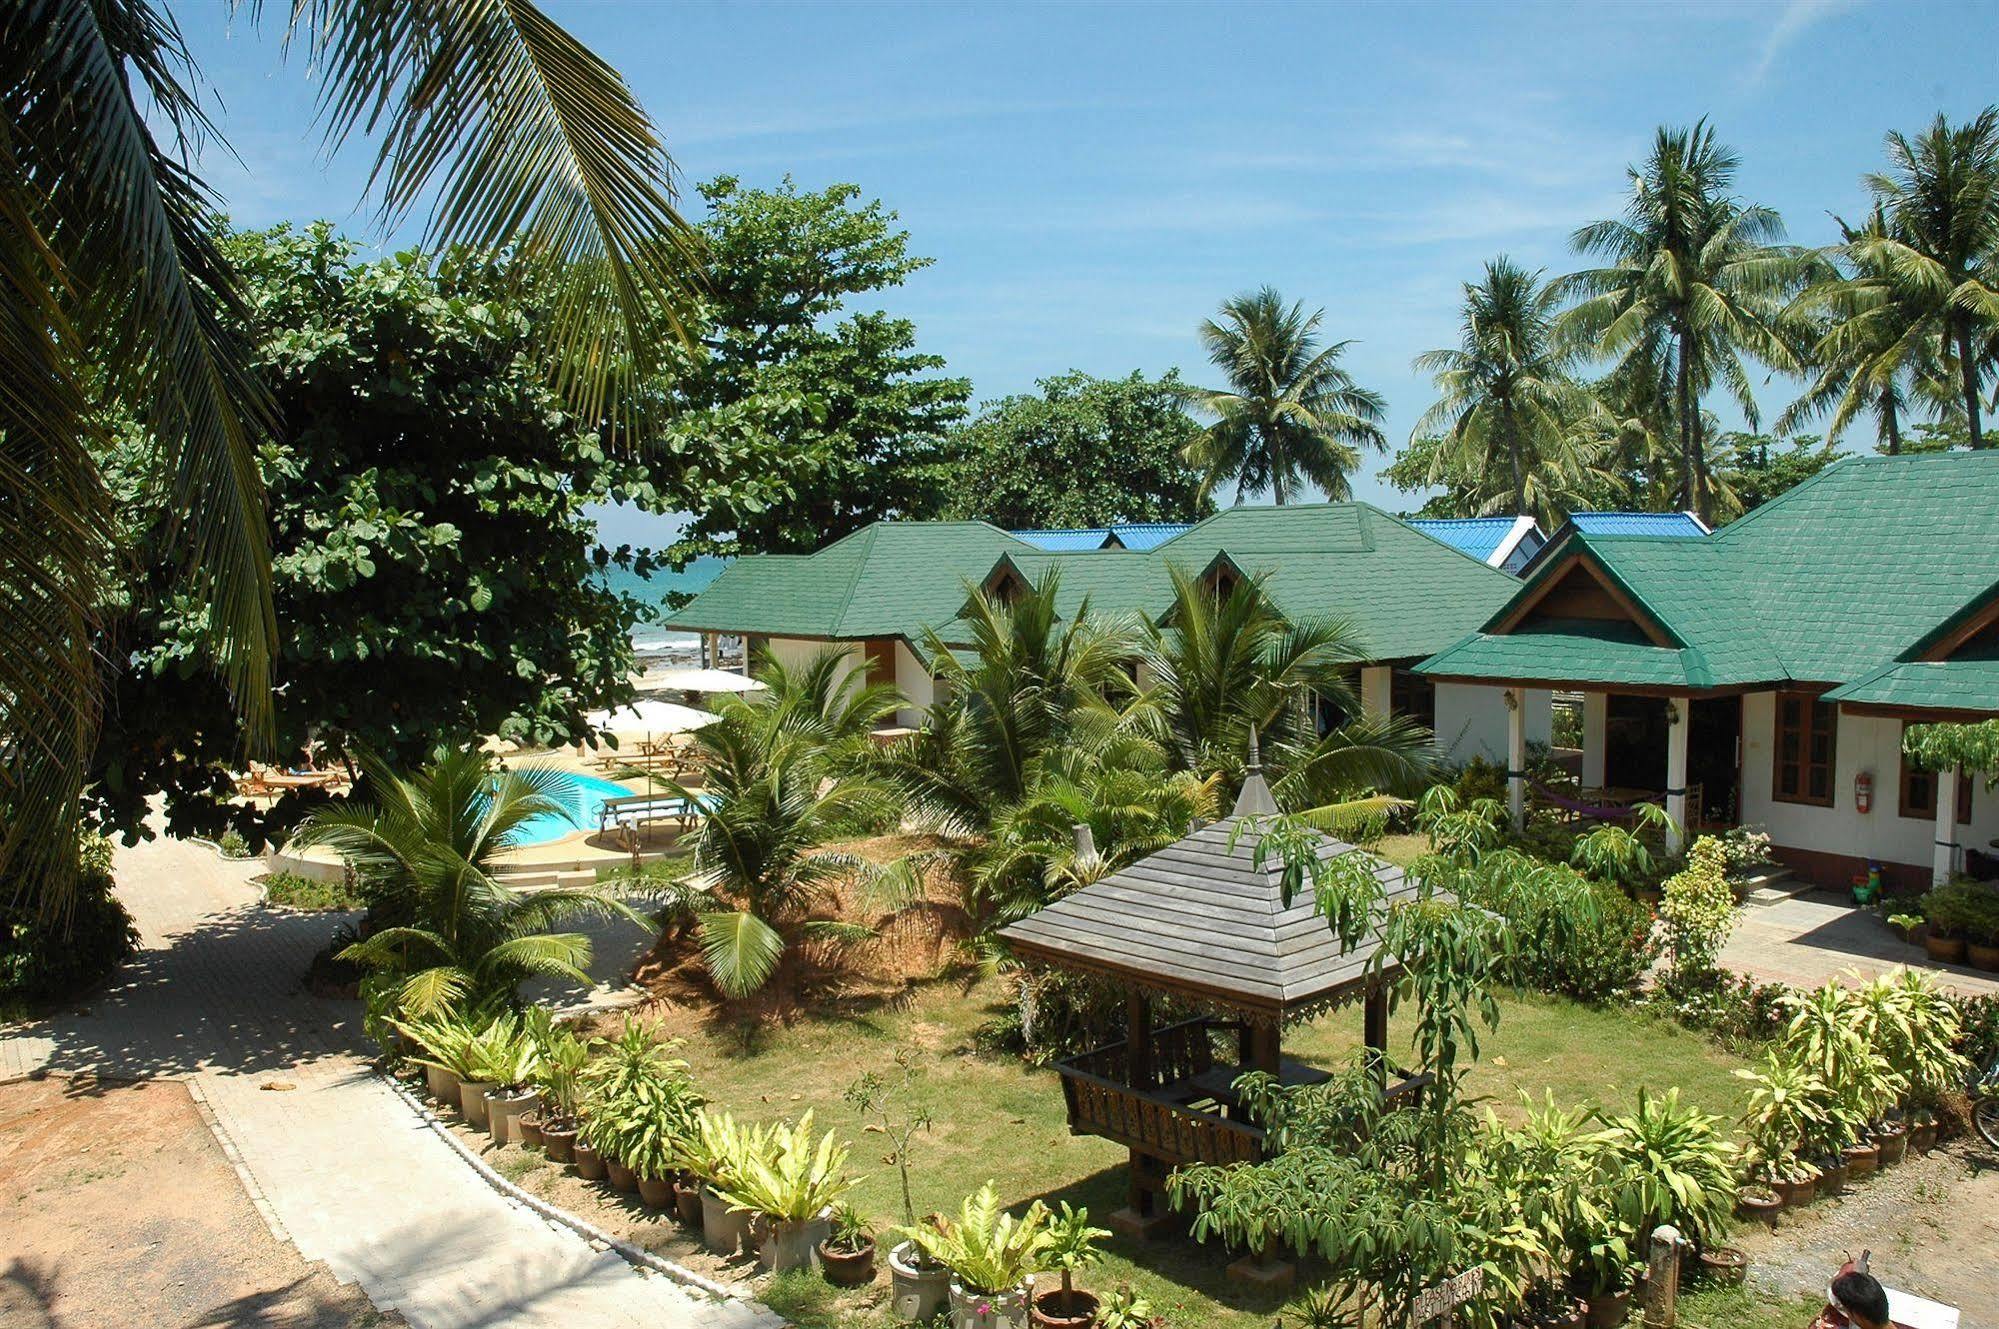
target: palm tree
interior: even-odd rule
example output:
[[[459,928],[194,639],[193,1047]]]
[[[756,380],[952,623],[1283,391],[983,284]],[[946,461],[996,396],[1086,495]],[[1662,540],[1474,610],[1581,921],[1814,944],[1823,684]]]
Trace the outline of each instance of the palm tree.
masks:
[[[923,648],[935,663],[948,703],[933,710],[924,740],[897,755],[900,778],[921,806],[968,829],[985,826],[996,809],[1016,803],[1029,794],[1037,761],[1067,743],[1083,713],[1132,688],[1126,664],[1132,653],[1131,632],[1122,624],[1100,621],[1086,596],[1067,614],[1058,611],[1059,573],[1051,567],[1037,583],[1004,600],[972,589],[962,618],[968,631],[971,663],[930,631]]]
[[[1774,427],[1779,436],[1795,432],[1805,421],[1830,411],[1826,435],[1833,443],[1864,410],[1874,413],[1881,449],[1892,456],[1902,449],[1902,421],[1919,401],[1946,415],[1961,407],[1948,383],[1949,374],[1938,356],[1945,344],[1928,322],[1922,305],[1896,284],[1876,243],[1892,236],[1885,209],[1879,205],[1860,228],[1839,220],[1844,240],[1833,252],[1850,269],[1810,286],[1797,302],[1802,315],[1820,319],[1824,326],[1808,357],[1817,372],[1801,396],[1777,418]]]
[[[629,906],[593,887],[517,893],[496,880],[493,871],[531,819],[561,811],[548,792],[564,775],[554,768],[531,766],[494,771],[478,749],[446,753],[408,779],[400,776],[369,751],[354,754],[377,801],[339,803],[319,808],[298,828],[292,843],[300,847],[324,846],[339,854],[369,902],[368,933],[339,956],[398,979],[396,1005],[407,1015],[425,1017],[449,1006],[513,1000],[518,982],[535,975],[560,977],[587,985],[592,943],[582,933],[550,931],[561,921],[576,916],[623,917],[649,927]]]
[[[1301,302],[1287,307],[1276,290],[1268,286],[1225,302],[1218,320],[1205,321],[1199,334],[1212,362],[1223,373],[1227,386],[1217,389],[1186,388],[1182,397],[1195,409],[1216,419],[1188,448],[1189,462],[1204,471],[1203,497],[1219,482],[1235,479],[1240,497],[1269,489],[1280,506],[1304,480],[1314,483],[1333,501],[1350,498],[1349,474],[1360,465],[1360,447],[1383,450],[1384,399],[1358,385],[1338,363],[1351,341],[1319,348],[1318,330],[1324,310],[1306,315]]]
[[[1502,256],[1487,264],[1482,282],[1465,284],[1460,345],[1419,355],[1413,367],[1431,374],[1440,397],[1417,422],[1411,440],[1436,434],[1440,444],[1433,457],[1430,483],[1461,477],[1470,480],[1469,498],[1476,512],[1531,513],[1552,529],[1561,520],[1591,455],[1582,422],[1602,409],[1570,373],[1574,353],[1553,336],[1561,296],[1556,288]]]
[[[1913,141],[1897,131],[1887,135],[1888,170],[1864,178],[1888,224],[1877,234],[1867,234],[1847,246],[1875,293],[1909,320],[1902,341],[1934,340],[1939,358],[1953,364],[1972,448],[1983,447],[1980,391],[1983,379],[1995,366],[1987,348],[1999,329],[1999,108],[1988,108],[1971,122],[1953,127],[1942,115]],[[1894,353],[1906,359],[1920,354],[1912,347]]]
[[[1607,265],[1570,275],[1556,285],[1573,302],[1558,324],[1561,333],[1592,354],[1643,364],[1648,374],[1671,363],[1672,413],[1680,443],[1681,505],[1708,519],[1714,512],[1714,492],[1706,457],[1701,398],[1719,380],[1754,427],[1760,419],[1743,353],[1779,370],[1796,371],[1799,361],[1783,314],[1789,295],[1823,270],[1823,262],[1809,251],[1777,244],[1784,232],[1777,212],[1740,201],[1730,193],[1739,163],[1702,120],[1690,129],[1660,128],[1645,166],[1629,170],[1631,191],[1624,218],[1592,222],[1571,237],[1577,251],[1604,257]]]
[[[0,8],[0,368],[0,597],[9,607],[9,631],[0,637],[0,865],[51,913],[66,909],[78,804],[103,686],[92,651],[114,510],[95,462],[110,405],[132,413],[156,445],[158,483],[183,519],[186,579],[210,619],[218,668],[258,745],[268,737],[274,624],[257,444],[272,422],[268,395],[250,371],[242,286],[213,236],[218,202],[191,166],[196,145],[218,139],[193,59],[174,18],[150,0],[20,0]],[[430,203],[430,244],[462,243],[512,263],[553,290],[548,350],[551,373],[585,419],[602,419],[638,395],[620,390],[652,366],[660,318],[674,324],[698,282],[694,234],[675,211],[671,164],[653,127],[616,73],[526,0],[293,0],[288,32],[319,75],[328,141],[381,131],[374,180],[388,227]]]
[[[828,647],[789,665],[774,656],[763,655],[756,678],[766,685],[764,691],[745,695],[750,704],[765,707],[782,717],[780,723],[795,724],[815,738],[836,764],[865,765],[876,751],[872,736],[878,725],[904,706],[906,699],[894,683],[870,683],[865,669],[845,647]]]
[[[692,834],[692,870],[682,881],[668,910],[695,921],[706,967],[717,988],[730,998],[751,996],[771,980],[794,939],[855,940],[872,935],[861,926],[811,917],[833,901],[835,885],[850,881],[897,903],[920,892],[922,860],[913,858],[879,868],[850,854],[825,850],[825,844],[878,830],[898,818],[902,800],[887,783],[846,768],[812,719],[778,707],[733,699],[723,702],[721,719],[695,732],[704,775],[699,790],[668,782],[675,795],[706,811]]]
[[[1437,763],[1433,736],[1405,719],[1364,717],[1350,680],[1364,656],[1352,626],[1332,618],[1291,624],[1280,615],[1258,578],[1244,579],[1220,594],[1180,568],[1173,571],[1175,599],[1164,628],[1151,629],[1140,649],[1145,676],[1152,682],[1144,696],[1173,768],[1220,777],[1232,787],[1240,780],[1252,731],[1262,735],[1278,804],[1337,826],[1381,809],[1383,801],[1368,794],[1414,795],[1429,783]],[[1314,697],[1351,719],[1320,734]]]

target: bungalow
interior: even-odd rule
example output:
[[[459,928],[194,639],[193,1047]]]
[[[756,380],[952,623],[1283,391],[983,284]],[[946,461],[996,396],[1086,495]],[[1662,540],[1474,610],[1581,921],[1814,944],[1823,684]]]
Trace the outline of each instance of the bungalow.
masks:
[[[1931,776],[1902,760],[1902,731],[1909,722],[1999,716],[1999,452],[1843,459],[1785,495],[1706,537],[1594,533],[1574,523],[1549,543],[1509,601],[1475,631],[1418,666],[1435,683],[1577,690],[1584,695],[1581,780],[1573,799],[1587,811],[1655,797],[1683,824],[1762,824],[1783,861],[1808,880],[1835,885],[1877,863],[1896,884],[1914,887],[1952,871],[1962,846],[1999,836],[1999,799],[1977,793],[1953,771]],[[1509,803],[1519,819],[1528,793],[1521,762],[1509,763]]]
[[[958,616],[972,585],[997,593],[1036,582],[1049,568],[1060,569],[1063,612],[1071,613],[1087,594],[1095,612],[1138,614],[1156,622],[1171,609],[1173,567],[1219,579],[1262,575],[1280,612],[1294,619],[1337,616],[1351,624],[1367,651],[1359,672],[1361,700],[1369,712],[1407,714],[1435,730],[1448,756],[1502,756],[1508,731],[1501,687],[1483,683],[1435,685],[1410,667],[1496,613],[1518,586],[1512,577],[1418,532],[1406,523],[1365,503],[1230,508],[1145,549],[1114,542],[1067,549],[1038,548],[1029,532],[1011,534],[977,522],[878,522],[808,555],[750,556],[737,561],[667,622],[675,630],[742,636],[780,661],[797,659],[830,643],[846,643],[872,679],[896,682],[910,701],[897,723],[915,726],[935,696],[932,669],[923,646],[930,628],[951,648],[970,645]],[[1524,738],[1547,741],[1551,701],[1545,689],[1527,693],[1521,727]]]
[[[1493,566],[1523,577],[1550,540],[1531,515],[1458,518],[1411,518],[1408,524]],[[1557,538],[1571,528],[1590,534],[1644,534],[1697,538],[1709,534],[1709,527],[1691,512],[1660,513],[1604,511],[1573,513],[1557,534]]]

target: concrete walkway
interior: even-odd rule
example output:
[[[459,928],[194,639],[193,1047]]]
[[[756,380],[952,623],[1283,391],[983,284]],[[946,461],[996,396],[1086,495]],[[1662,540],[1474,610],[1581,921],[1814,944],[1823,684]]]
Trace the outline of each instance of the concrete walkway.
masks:
[[[1928,959],[1923,947],[1902,942],[1878,917],[1832,892],[1811,892],[1764,906],[1749,906],[1739,911],[1737,925],[1719,958],[1720,967],[1764,980],[1806,987],[1821,985],[1830,978],[1846,982],[1868,979],[1898,966],[1929,969],[1943,985],[1966,995],[1999,995],[1999,976],[1960,965],[1940,965]]]
[[[212,1110],[223,1142],[261,1213],[310,1260],[323,1261],[341,1282],[357,1282],[379,1309],[400,1311],[416,1329],[480,1329],[553,1324],[569,1329],[746,1329],[783,1323],[760,1306],[713,1301],[626,1262],[502,1197],[477,1175],[368,1069],[359,1003],[315,999],[302,989],[299,977],[340,916],[282,914],[257,907],[252,864],[223,863],[205,847],[163,840],[118,853],[119,890],[142,930],[143,953],[104,991],[59,1017],[0,1032],[0,1078],[37,1071],[187,1079]]]

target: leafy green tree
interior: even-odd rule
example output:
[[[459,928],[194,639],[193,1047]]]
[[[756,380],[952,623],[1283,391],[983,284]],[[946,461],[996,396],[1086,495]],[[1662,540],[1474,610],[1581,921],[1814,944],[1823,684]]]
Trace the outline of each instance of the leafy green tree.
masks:
[[[1717,510],[1700,401],[1718,383],[1729,393],[1753,427],[1760,418],[1744,354],[1778,370],[1795,371],[1800,362],[1783,315],[1790,296],[1824,268],[1812,252],[1782,245],[1783,224],[1775,210],[1740,201],[1731,193],[1739,163],[1703,120],[1689,129],[1660,128],[1645,165],[1630,169],[1630,198],[1623,218],[1593,222],[1574,233],[1573,246],[1582,253],[1601,256],[1607,265],[1564,277],[1557,288],[1574,302],[1562,318],[1561,330],[1593,355],[1612,357],[1653,385],[1671,364],[1672,418],[1678,433],[1682,506],[1710,519]]]
[[[1718,437],[1714,466],[1721,483],[1734,495],[1740,511],[1748,512],[1781,495],[1837,460],[1841,454],[1833,444],[1812,434],[1779,439],[1769,435],[1731,432]]]
[[[302,847],[323,846],[339,854],[370,904],[366,936],[340,953],[393,981],[396,1006],[405,1014],[424,1018],[446,1008],[515,1000],[518,983],[532,976],[554,976],[587,985],[592,943],[585,934],[550,930],[576,916],[619,917],[647,925],[631,908],[596,888],[555,888],[520,893],[496,881],[493,871],[531,819],[561,810],[548,791],[563,774],[555,768],[530,766],[496,770],[476,747],[447,751],[407,779],[365,749],[355,753],[375,802],[343,802],[319,808],[299,827],[294,843]]]
[[[1953,127],[1940,113],[1929,129],[1912,140],[1898,131],[1886,135],[1888,169],[1864,178],[1887,225],[1847,245],[1871,295],[1896,312],[1902,343],[1931,339],[1954,369],[1971,448],[1984,447],[1981,387],[1999,366],[1991,348],[1999,322],[1999,107],[1989,107],[1970,122]],[[1906,357],[1927,354],[1910,348],[1885,352]]]
[[[1559,290],[1502,256],[1486,264],[1483,281],[1465,284],[1459,346],[1425,353],[1413,363],[1417,371],[1430,373],[1440,397],[1417,422],[1411,439],[1436,437],[1427,483],[1462,482],[1452,487],[1472,513],[1532,514],[1551,530],[1560,523],[1592,457],[1580,424],[1601,409],[1570,373],[1574,353],[1555,338],[1554,326],[1561,299]]]
[[[949,442],[952,459],[944,465],[944,517],[981,519],[1006,528],[1088,527],[1120,522],[1190,522],[1211,514],[1213,507],[1185,453],[1200,430],[1180,409],[1183,387],[1174,371],[1154,381],[1138,373],[1109,380],[1074,371],[1040,381],[1040,393],[1010,396],[985,405],[976,418],[954,431]]]
[[[259,746],[271,740],[272,658],[279,644],[256,450],[278,417],[249,363],[245,292],[209,225],[215,199],[195,168],[195,147],[217,143],[198,69],[173,17],[148,0],[24,0],[0,10],[0,122],[7,126],[0,187],[0,361],[0,428],[8,458],[0,470],[0,599],[9,605],[9,630],[0,636],[0,733],[35,736],[0,747],[0,852],[16,887],[60,914],[74,870],[74,823],[102,698],[95,651],[114,502],[97,466],[107,413],[140,421],[148,476],[180,518],[176,592],[201,603],[213,638],[207,655]],[[286,8],[291,38],[320,78],[320,116],[330,142],[381,131],[373,181],[390,229],[427,203],[432,246],[463,243],[541,272],[556,314],[538,325],[537,363],[585,418],[603,417],[656,359],[657,315],[682,308],[693,278],[692,235],[675,210],[671,166],[657,133],[617,73],[526,0],[501,5],[445,0],[304,0]]]
[[[1355,819],[1379,815],[1384,805],[1374,794],[1412,796],[1428,784],[1436,768],[1434,736],[1403,719],[1365,717],[1353,686],[1355,668],[1365,658],[1352,626],[1336,619],[1287,622],[1253,577],[1218,593],[1182,570],[1174,569],[1175,599],[1164,628],[1149,628],[1139,647],[1147,686],[1144,704],[1154,713],[1172,768],[1221,777],[1232,790],[1241,780],[1252,730],[1262,736],[1279,806],[1349,829]],[[1349,718],[1321,733],[1317,701]]]
[[[788,179],[776,190],[749,189],[725,175],[700,188],[711,214],[701,227],[709,256],[708,287],[697,327],[704,352],[682,369],[671,389],[673,422],[660,457],[663,484],[673,489],[676,507],[696,515],[670,553],[676,564],[702,554],[809,551],[879,518],[934,516],[942,500],[937,475],[948,428],[964,416],[969,382],[937,375],[943,358],[917,351],[914,323],[878,310],[852,309],[849,303],[898,286],[932,261],[911,254],[895,215],[848,183],[802,192]]]
[[[1185,398],[1196,411],[1216,420],[1189,448],[1188,458],[1203,474],[1203,495],[1219,483],[1234,480],[1238,497],[1269,490],[1278,505],[1288,502],[1301,483],[1314,483],[1333,501],[1350,498],[1350,475],[1360,466],[1360,448],[1385,449],[1380,426],[1386,407],[1381,396],[1358,385],[1338,362],[1352,342],[1344,341],[1320,348],[1318,332],[1324,310],[1307,315],[1301,302],[1287,307],[1275,288],[1265,287],[1224,302],[1218,320],[1205,320],[1200,331],[1202,344],[1225,381],[1220,389],[1187,388]]]
[[[246,355],[284,422],[257,451],[260,486],[268,493],[275,603],[284,623],[271,720],[279,751],[294,759],[310,744],[332,760],[354,744],[379,752],[393,767],[414,767],[438,745],[474,745],[493,733],[534,746],[564,745],[586,735],[585,711],[629,697],[630,629],[641,608],[591,575],[618,555],[600,547],[587,506],[617,495],[657,507],[645,464],[564,411],[534,355],[542,312],[513,293],[506,276],[455,252],[433,262],[414,252],[365,265],[324,225],[231,236],[218,246],[254,301]],[[248,736],[209,660],[214,624],[209,603],[175,591],[181,513],[152,481],[151,443],[142,436],[107,454],[102,465],[120,499],[118,567],[131,569],[104,613],[103,649],[131,662],[118,672],[94,765],[92,812],[111,826],[137,831],[151,796],[164,791],[170,828],[214,834],[229,818],[254,837],[268,813],[224,803]],[[302,813],[304,797],[291,797],[268,814],[283,825]]]

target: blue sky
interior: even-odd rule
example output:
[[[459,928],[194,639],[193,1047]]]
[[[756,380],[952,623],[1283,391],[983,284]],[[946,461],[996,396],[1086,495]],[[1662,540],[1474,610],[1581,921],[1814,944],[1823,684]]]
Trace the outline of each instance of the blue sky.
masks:
[[[761,185],[791,174],[805,187],[850,180],[895,209],[932,266],[882,303],[916,320],[919,338],[988,400],[1072,367],[1107,375],[1172,368],[1205,379],[1194,329],[1225,296],[1267,282],[1325,312],[1330,336],[1354,339],[1349,368],[1390,400],[1390,444],[1400,444],[1431,397],[1409,360],[1454,339],[1459,288],[1494,253],[1562,272],[1573,227],[1618,209],[1626,165],[1641,155],[1655,126],[1709,116],[1742,158],[1741,193],[1780,210],[1800,243],[1834,239],[1830,212],[1857,213],[1886,129],[1917,129],[1940,110],[1959,118],[1998,98],[1999,5],[1846,0],[1660,5],[1098,5],[584,4],[545,0],[550,11],[622,70],[662,129],[688,183],[728,171]],[[327,162],[311,124],[313,88],[304,65],[215,0],[173,6],[221,101],[220,121],[241,163],[208,153],[207,172],[240,223],[329,216],[367,240],[382,240],[360,198],[370,154],[358,145]],[[1373,459],[1356,491],[1395,508],[1411,502],[1375,480]],[[1761,393],[1771,416],[1790,396],[1782,380]]]

